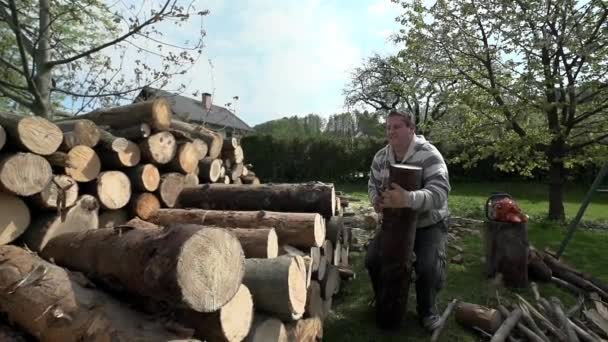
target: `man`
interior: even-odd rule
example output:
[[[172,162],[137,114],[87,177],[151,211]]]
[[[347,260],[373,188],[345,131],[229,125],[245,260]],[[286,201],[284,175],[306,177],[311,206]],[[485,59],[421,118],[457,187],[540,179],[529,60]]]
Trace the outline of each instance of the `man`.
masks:
[[[440,152],[422,136],[415,134],[415,124],[411,116],[404,112],[391,111],[387,119],[387,131],[388,145],[377,152],[372,163],[368,189],[369,198],[377,213],[381,213],[384,208],[411,208],[417,212],[417,226],[414,250],[416,257],[414,264],[416,275],[417,312],[423,327],[431,331],[439,326],[439,317],[437,309],[437,296],[445,281],[446,263],[447,218],[448,214],[447,200],[450,187],[447,167]],[[396,163],[403,163],[415,165],[423,168],[422,189],[410,192],[393,183],[389,185],[389,166]],[[380,254],[378,240],[379,233],[369,244],[366,257],[366,265],[377,296],[376,284],[380,271]]]

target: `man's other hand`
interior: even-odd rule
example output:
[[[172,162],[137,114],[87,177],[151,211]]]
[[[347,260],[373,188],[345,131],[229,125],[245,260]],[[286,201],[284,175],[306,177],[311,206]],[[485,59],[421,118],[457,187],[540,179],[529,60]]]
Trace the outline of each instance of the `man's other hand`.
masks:
[[[409,191],[404,189],[396,183],[391,183],[391,189],[383,192],[380,197],[382,198],[381,203],[381,208],[406,208],[410,207],[410,196]]]

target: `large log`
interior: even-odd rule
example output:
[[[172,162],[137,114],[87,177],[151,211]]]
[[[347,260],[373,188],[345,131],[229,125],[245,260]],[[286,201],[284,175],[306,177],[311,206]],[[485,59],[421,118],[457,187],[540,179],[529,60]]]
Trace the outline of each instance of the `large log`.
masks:
[[[161,131],[168,129],[171,124],[172,113],[171,108],[166,99],[160,98],[152,100],[143,102],[139,102],[123,106],[99,109],[89,113],[79,116],[79,118],[88,119],[93,121],[99,125],[106,125],[115,129],[128,127],[144,123],[148,123],[154,130]]]
[[[56,263],[84,273],[118,291],[122,290],[132,293],[165,301],[175,307],[180,307],[202,312],[210,312],[218,310],[236,294],[244,273],[243,252],[239,242],[232,234],[222,229],[205,228],[195,225],[175,225],[164,228],[151,229],[139,229],[125,225],[112,229],[100,229],[60,235],[49,242],[41,255],[48,259],[53,258]]]
[[[140,147],[143,160],[159,165],[166,164],[170,162],[175,156],[177,149],[177,144],[175,138],[171,133],[164,131],[152,135],[141,142]]]
[[[115,136],[121,137],[125,138],[129,140],[138,140],[149,137],[151,134],[152,130],[149,124],[145,123],[141,123],[133,126],[127,127],[120,129],[110,129],[109,132]]]
[[[483,239],[485,247],[485,251],[487,274],[488,277],[493,277],[498,273],[502,274],[505,285],[509,287],[518,287],[523,288],[528,286],[528,240],[526,223],[516,223],[493,221],[486,221],[483,232]]]
[[[307,295],[307,300],[305,313],[305,317],[317,317],[324,318],[324,313],[323,300],[321,294],[321,286],[318,281],[312,280],[308,288]]]
[[[199,162],[201,153],[200,149],[191,142],[183,142],[178,144],[177,151],[175,156],[167,165],[167,169],[171,171],[179,172],[187,174],[195,172]]]
[[[291,341],[306,342],[312,342],[321,341],[323,336],[323,323],[319,317],[313,317],[300,320],[286,324],[286,328],[289,340]]]
[[[56,152],[63,140],[63,134],[57,125],[41,117],[35,116],[27,116],[5,113],[0,112],[0,124],[6,132],[10,142],[15,144],[22,149],[40,155],[49,155]]]
[[[101,205],[104,209],[114,210],[125,207],[128,203],[131,197],[131,185],[128,177],[122,171],[107,171],[99,174],[95,182],[92,182],[85,187],[86,192],[93,194],[98,198]]]
[[[301,257],[294,257],[285,256],[271,259],[245,259],[245,274],[242,282],[250,289],[257,309],[269,313],[278,318],[287,321],[298,319],[303,315],[305,309],[306,299],[306,271],[304,263]]]
[[[29,208],[22,199],[14,195],[0,192],[0,245],[8,244],[18,238],[29,226],[31,217]]]
[[[240,342],[248,335],[253,319],[253,301],[250,292],[246,286],[241,284],[235,296],[225,305],[218,310],[210,313],[202,313],[189,310],[183,310],[178,313],[178,321],[195,329],[195,337],[210,342]]]
[[[105,130],[100,130],[100,145],[107,150],[117,152],[121,152],[126,150],[129,141],[123,137],[119,137],[115,136],[111,133]]]
[[[383,328],[394,328],[398,327],[404,316],[407,305],[413,259],[412,258],[416,229],[417,213],[409,208],[395,209],[384,209],[381,234],[379,238],[379,247],[382,252],[380,264],[379,279],[371,279],[376,284],[373,289],[378,289],[376,296],[376,323]],[[411,191],[419,189],[421,185],[422,168],[409,165],[398,164],[390,166],[390,183],[397,183],[406,190]]]
[[[141,151],[139,146],[130,140],[126,140],[126,145],[121,151],[117,151],[105,149],[98,149],[99,157],[102,162],[102,164],[106,170],[125,168],[129,168],[138,165],[141,159]]]
[[[199,161],[198,166],[198,174],[199,178],[205,182],[209,182],[214,183],[218,181],[221,171],[222,166],[221,164],[221,160],[208,157],[206,157]]]
[[[279,320],[256,312],[254,315],[254,319],[249,333],[245,340],[247,342],[288,342],[288,337],[286,329],[283,323]]]
[[[35,207],[47,210],[54,210],[72,207],[77,199],[79,191],[78,183],[71,177],[66,175],[54,175],[52,179],[44,189],[40,193],[36,194],[31,197],[32,202]]]
[[[337,291],[339,287],[339,283],[341,279],[338,268],[335,266],[330,264],[327,268],[325,275],[320,281],[321,287],[321,294],[323,299],[327,299],[333,296]]]
[[[51,180],[53,175],[50,165],[46,159],[40,156],[30,153],[21,153],[0,156],[0,189],[6,192],[22,196],[29,196],[41,192],[48,184]]]
[[[130,211],[132,216],[136,216],[144,220],[146,220],[153,215],[160,209],[161,205],[160,201],[154,194],[150,193],[137,193],[132,196],[130,203]]]
[[[223,139],[221,135],[206,128],[202,126],[198,125],[191,124],[177,120],[171,120],[171,128],[185,132],[192,136],[194,138],[203,140],[207,144],[208,148],[208,157],[213,159],[217,159],[220,155],[222,150],[223,143]]]
[[[26,342],[29,340],[25,333],[0,321],[0,341],[7,342]]]
[[[326,221],[326,239],[330,240],[334,245],[340,240],[342,239],[342,233],[344,229],[344,221],[342,217],[333,216]]]
[[[543,255],[543,260],[551,269],[554,276],[559,278],[580,288],[590,293],[592,292],[596,292],[602,297],[604,301],[608,301],[608,293],[603,289],[592,282],[592,281],[585,279],[575,272],[573,272],[571,268],[566,266],[549,254],[545,252]]]
[[[300,184],[277,184],[243,185],[209,184],[201,185],[184,189],[178,199],[182,207],[193,207],[205,209],[228,210],[268,210],[286,212],[300,212],[319,213],[327,218],[334,215],[335,210],[334,206],[335,202],[334,188],[333,184],[313,183],[302,183]]]
[[[56,152],[49,156],[47,158],[51,165],[61,169],[66,174],[78,182],[89,182],[95,179],[99,175],[101,168],[101,162],[98,155],[92,148],[82,145],[78,145],[70,149],[67,153],[61,152]]]
[[[468,328],[477,327],[486,332],[493,334],[500,326],[503,319],[500,312],[498,310],[485,307],[475,304],[464,302],[459,302],[455,309],[455,318],[458,323]]]
[[[235,228],[230,230],[239,240],[243,249],[246,258],[275,258],[278,254],[278,239],[274,228],[258,228],[254,229],[240,228]]]
[[[128,169],[125,172],[129,178],[134,191],[149,192],[153,192],[157,190],[160,183],[160,174],[156,166],[152,164],[142,164],[136,167]]]
[[[65,213],[57,214],[55,213],[38,216],[32,223],[28,230],[23,234],[22,239],[29,249],[38,252],[43,250],[50,240],[62,234],[74,232],[78,232],[93,229],[97,229],[99,225],[98,218],[99,203],[95,197],[88,195],[82,195],[77,201],[75,205],[68,209]]]
[[[157,191],[158,198],[160,199],[164,206],[171,208],[175,206],[177,198],[184,187],[184,175],[180,173],[175,172],[171,173],[168,173],[161,176],[160,186]]]
[[[324,221],[319,214],[309,213],[296,213],[261,211],[221,211],[198,209],[161,209],[148,220],[161,225],[173,223],[187,223],[227,227],[249,228],[264,227],[274,227],[280,244],[287,244],[298,247],[304,247],[321,246],[325,238],[325,228]]]
[[[168,332],[156,321],[150,319],[130,309],[109,296],[92,288],[83,277],[47,262],[20,248],[13,246],[1,246],[0,251],[0,262],[3,266],[0,270],[0,288],[6,289],[0,292],[0,310],[7,315],[9,320],[15,323],[37,339],[43,342],[63,341],[67,342],[88,341],[96,342],[111,341],[168,341],[180,338]]]
[[[100,131],[97,125],[93,122],[89,120],[79,119],[75,119],[58,122],[55,123],[63,132],[63,142],[60,147],[63,151],[68,151],[72,148],[78,145],[82,145],[93,148],[97,145],[100,139]]]

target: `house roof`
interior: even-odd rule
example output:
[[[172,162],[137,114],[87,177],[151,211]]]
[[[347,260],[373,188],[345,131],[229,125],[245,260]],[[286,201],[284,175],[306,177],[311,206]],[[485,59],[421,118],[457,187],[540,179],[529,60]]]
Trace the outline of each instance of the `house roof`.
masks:
[[[202,101],[194,99],[162,90],[149,87],[144,87],[137,98],[149,99],[163,97],[167,99],[170,104],[175,115],[182,120],[198,122],[202,122],[219,126],[230,127],[236,129],[247,131],[254,131],[251,127],[237,116],[229,110],[223,107],[212,105],[210,111],[207,113],[202,104]]]

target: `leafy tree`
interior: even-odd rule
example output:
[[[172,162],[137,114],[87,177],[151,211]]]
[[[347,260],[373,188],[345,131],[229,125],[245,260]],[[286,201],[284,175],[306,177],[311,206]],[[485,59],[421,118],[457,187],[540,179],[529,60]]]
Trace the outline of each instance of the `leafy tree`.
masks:
[[[119,100],[146,85],[164,86],[172,75],[183,73],[194,62],[201,51],[204,32],[201,27],[200,40],[183,47],[163,43],[163,34],[157,26],[162,22],[178,25],[188,22],[192,17],[207,15],[207,11],[196,11],[192,4],[185,6],[174,0],[163,0],[159,7],[140,1],[137,9],[134,5],[127,7],[124,2],[109,3],[100,0],[0,0],[0,96],[37,115],[51,117],[55,106],[66,97],[71,98],[71,103],[82,108],[89,108],[98,101],[102,103]],[[134,45],[138,53],[134,60],[135,66],[130,77],[123,66],[126,48]],[[155,51],[146,50],[139,45],[144,41],[155,42]],[[112,47],[120,57],[114,60],[108,55]],[[150,61],[154,56],[159,65],[156,69]]]
[[[298,138],[317,136],[321,134],[325,125],[325,120],[318,115],[314,114],[310,114],[301,118],[296,116],[286,117],[276,120],[269,121],[255,126],[254,129],[257,134],[264,134],[283,139]]]
[[[393,0],[402,4],[406,12],[399,18],[404,26],[399,39],[423,52],[424,60],[417,60],[430,69],[440,70],[435,75],[443,74],[444,79],[458,82],[456,107],[451,113],[451,121],[461,123],[458,127],[451,125],[452,135],[459,135],[464,150],[460,157],[465,163],[481,155],[491,155],[502,160],[501,166],[527,174],[535,169],[548,169],[550,186],[549,197],[549,218],[564,220],[563,189],[567,169],[575,165],[593,162],[594,158],[607,151],[608,135],[608,34],[607,25],[608,9],[604,1],[545,0],[515,1],[493,0],[439,0],[427,10],[421,1],[407,1]]]

